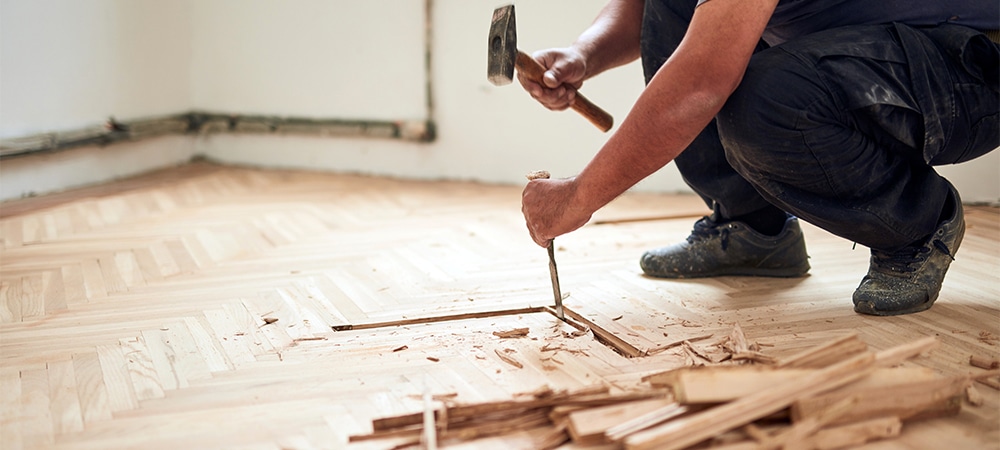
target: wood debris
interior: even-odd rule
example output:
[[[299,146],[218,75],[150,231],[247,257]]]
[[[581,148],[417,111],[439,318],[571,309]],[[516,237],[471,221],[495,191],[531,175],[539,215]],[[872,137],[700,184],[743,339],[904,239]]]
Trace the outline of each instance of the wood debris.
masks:
[[[1000,369],[1000,359],[993,358],[993,359],[976,355],[972,355],[970,358],[970,365],[980,368],[990,370],[996,369]]]
[[[591,408],[654,399],[666,398],[668,394],[662,390],[649,389],[631,392],[611,393],[609,387],[597,385],[575,390],[555,390],[545,387],[533,393],[517,397],[513,400],[444,406],[435,411],[438,441],[466,440],[545,426],[554,426],[550,416],[553,409],[558,406],[584,408]],[[350,442],[393,437],[419,437],[423,432],[423,411],[372,420],[372,434],[350,436]],[[568,440],[563,429],[563,438],[550,435],[545,438],[550,444],[554,442],[558,445]]]
[[[970,385],[966,387],[965,394],[966,401],[970,404],[974,406],[981,406],[985,400],[982,393],[977,390],[975,385]]]
[[[906,345],[877,354],[866,352],[812,372],[798,379],[771,387],[692,415],[683,417],[631,435],[623,439],[626,449],[681,449],[697,444],[709,438],[778,412],[792,405],[795,401],[845,386],[864,378],[877,368],[876,362],[895,363],[899,358],[915,356],[934,346],[935,342],[920,341],[921,345]]]
[[[518,328],[510,330],[504,331],[494,331],[492,334],[495,336],[502,338],[515,338],[524,337],[529,334],[529,328],[525,327],[526,328]]]
[[[981,372],[977,374],[971,375],[974,380],[980,383],[997,390],[1000,390],[1000,370],[993,369],[986,372]]]
[[[724,364],[712,361],[714,356],[691,345],[689,338],[673,345],[706,362],[698,367],[688,366],[643,377],[643,389],[611,393],[607,386],[592,386],[573,391],[553,390],[548,386],[511,400],[473,404],[448,404],[435,410],[435,428],[442,442],[477,438],[536,428],[546,429],[535,448],[553,448],[570,441],[579,446],[610,444],[628,450],[689,448],[703,443],[726,449],[840,448],[898,436],[905,421],[957,414],[965,399],[968,405],[982,404],[983,399],[971,382],[1000,375],[996,368],[976,375],[941,376],[931,369],[898,365],[936,347],[935,338],[926,338],[875,353],[852,334],[765,365],[736,355],[760,353],[759,346],[751,345],[737,326],[721,347],[730,357]],[[351,437],[351,441],[389,437],[415,437],[421,434],[421,412],[373,420],[371,434]],[[524,367],[499,348],[494,352],[508,364]],[[543,352],[563,350],[561,346],[545,344]]]
[[[834,340],[817,347],[805,350],[777,363],[775,367],[784,368],[816,368],[826,366],[863,352],[867,351],[867,344],[860,340],[857,334],[853,333]]]
[[[980,342],[990,345],[997,345],[995,342],[1000,341],[1000,337],[994,335],[988,331],[981,331],[978,338]]]
[[[493,349],[497,355],[502,361],[518,368],[519,369],[523,368],[523,364],[511,357],[504,354],[507,351],[502,352],[498,349]]]
[[[978,382],[996,390],[1000,390],[1000,378],[986,378],[982,379],[977,379]]]
[[[690,343],[698,341],[705,340],[711,338],[714,334],[708,334],[685,339],[678,340],[667,344],[650,349],[645,352],[645,355],[653,355],[678,346],[682,345],[686,342]]]

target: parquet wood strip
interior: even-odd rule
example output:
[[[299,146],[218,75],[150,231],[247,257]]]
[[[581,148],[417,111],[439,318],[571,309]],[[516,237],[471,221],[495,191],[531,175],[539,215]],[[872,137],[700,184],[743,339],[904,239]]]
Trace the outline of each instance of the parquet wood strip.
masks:
[[[196,163],[114,183],[0,204],[0,430],[5,448],[343,448],[350,434],[364,433],[372,418],[421,410],[423,387],[465,402],[499,400],[546,385],[567,388],[602,383],[623,389],[642,385],[641,376],[685,364],[692,355],[678,346],[646,357],[626,358],[588,336],[571,337],[572,328],[545,312],[493,316],[489,312],[549,305],[551,298],[546,253],[528,240],[519,210],[519,187],[449,182],[414,182],[348,175],[235,168]],[[704,280],[657,280],[641,276],[636,261],[643,250],[683,239],[705,206],[696,197],[629,193],[594,217],[607,225],[589,225],[561,239],[557,253],[567,306],[643,350],[710,334],[692,345],[697,352],[714,352],[736,323],[769,355],[785,355],[854,331],[873,348],[882,349],[930,334],[940,338],[942,347],[911,363],[949,374],[969,373],[968,355],[1000,355],[1000,208],[967,207],[967,236],[936,306],[924,314],[891,318],[860,317],[851,311],[850,296],[867,267],[868,251],[809,225],[804,226],[813,268],[809,277],[787,280],[732,277]],[[982,388],[986,404],[953,417],[905,425],[902,437],[879,448],[935,448],[928,443],[953,442],[972,445],[1000,441],[1000,392]],[[336,326],[473,313],[487,316],[473,319],[334,332]],[[468,448],[503,448],[533,442],[529,432],[479,441]],[[491,332],[528,326],[526,338],[500,339]],[[386,448],[378,442],[350,447]]]
[[[44,448],[54,442],[55,433],[52,414],[52,401],[50,394],[48,375],[48,367],[27,369],[20,372],[20,393],[19,404],[15,407],[20,412],[18,416],[22,441],[24,448]]]
[[[72,360],[48,362],[47,368],[49,389],[50,409],[53,420],[54,433],[58,435],[83,431],[83,417],[77,387],[76,376]]]
[[[96,352],[75,354],[72,359],[81,413],[84,424],[88,424],[96,422],[110,420],[112,416],[104,374],[101,367],[100,358]]]
[[[138,407],[138,399],[130,377],[126,357],[120,344],[112,344],[110,345],[100,345],[96,347],[105,386],[107,390],[109,407],[112,412],[132,410]]]
[[[28,419],[25,414],[25,410],[20,406],[21,390],[21,372],[17,370],[0,370],[0,406],[0,435],[6,445],[12,448],[23,448],[21,429],[21,422]]]

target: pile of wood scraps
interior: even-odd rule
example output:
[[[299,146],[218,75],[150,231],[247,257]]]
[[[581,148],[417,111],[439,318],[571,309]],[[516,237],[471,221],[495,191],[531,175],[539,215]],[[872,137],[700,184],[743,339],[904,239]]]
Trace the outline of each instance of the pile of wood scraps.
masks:
[[[581,389],[556,391],[546,387],[535,392],[518,396],[511,400],[470,404],[453,404],[445,399],[446,406],[434,411],[435,439],[441,443],[451,440],[465,440],[498,435],[544,426],[551,427],[557,422],[562,424],[572,412],[608,406],[653,400],[667,401],[670,395],[668,391],[661,389],[649,389],[632,392],[611,393],[607,386],[590,386]],[[421,436],[426,432],[421,412],[372,420],[372,434],[351,436],[351,442],[376,439],[405,437],[412,439],[396,448],[402,448],[420,443]],[[553,448],[567,441],[565,429],[558,425],[540,447]]]
[[[933,336],[875,353],[854,334],[779,360],[762,354],[747,343],[738,327],[729,338],[727,352],[734,356],[722,363],[690,366],[645,376],[640,390],[616,392],[603,385],[572,391],[556,391],[546,389],[506,401],[461,405],[448,401],[433,409],[433,420],[425,428],[421,412],[373,420],[373,433],[351,437],[352,441],[396,437],[410,438],[401,447],[420,444],[420,434],[432,433],[441,444],[546,427],[548,432],[535,448],[554,448],[571,441],[578,446],[609,445],[627,449],[723,448],[728,449],[824,449],[841,448],[898,436],[907,421],[958,414],[965,398],[974,407],[981,398],[973,381],[994,380],[1000,375],[1000,361],[972,357],[970,364],[986,369],[968,374],[944,377],[931,369],[900,364],[938,346]]]

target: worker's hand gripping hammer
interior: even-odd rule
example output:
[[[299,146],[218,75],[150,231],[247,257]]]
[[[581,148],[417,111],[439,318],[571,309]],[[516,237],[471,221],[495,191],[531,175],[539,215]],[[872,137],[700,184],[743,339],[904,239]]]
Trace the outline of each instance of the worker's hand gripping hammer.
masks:
[[[543,79],[545,68],[528,55],[517,49],[514,4],[496,8],[492,18],[488,46],[488,78],[491,83],[498,86],[506,85],[512,82],[515,68],[529,79],[544,86]],[[570,106],[600,129],[606,132],[613,126],[613,120],[612,116],[577,92]]]

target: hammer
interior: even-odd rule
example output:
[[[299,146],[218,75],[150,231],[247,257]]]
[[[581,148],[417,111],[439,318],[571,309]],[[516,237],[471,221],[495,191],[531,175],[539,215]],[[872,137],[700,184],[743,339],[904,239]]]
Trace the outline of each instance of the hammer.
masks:
[[[492,18],[489,37],[488,68],[488,78],[491,83],[497,86],[501,86],[511,83],[513,79],[514,68],[533,81],[543,85],[543,76],[545,69],[534,59],[517,49],[514,5],[510,4],[495,9]],[[611,115],[591,102],[578,92],[570,106],[603,131],[606,132],[612,127],[613,119]]]

